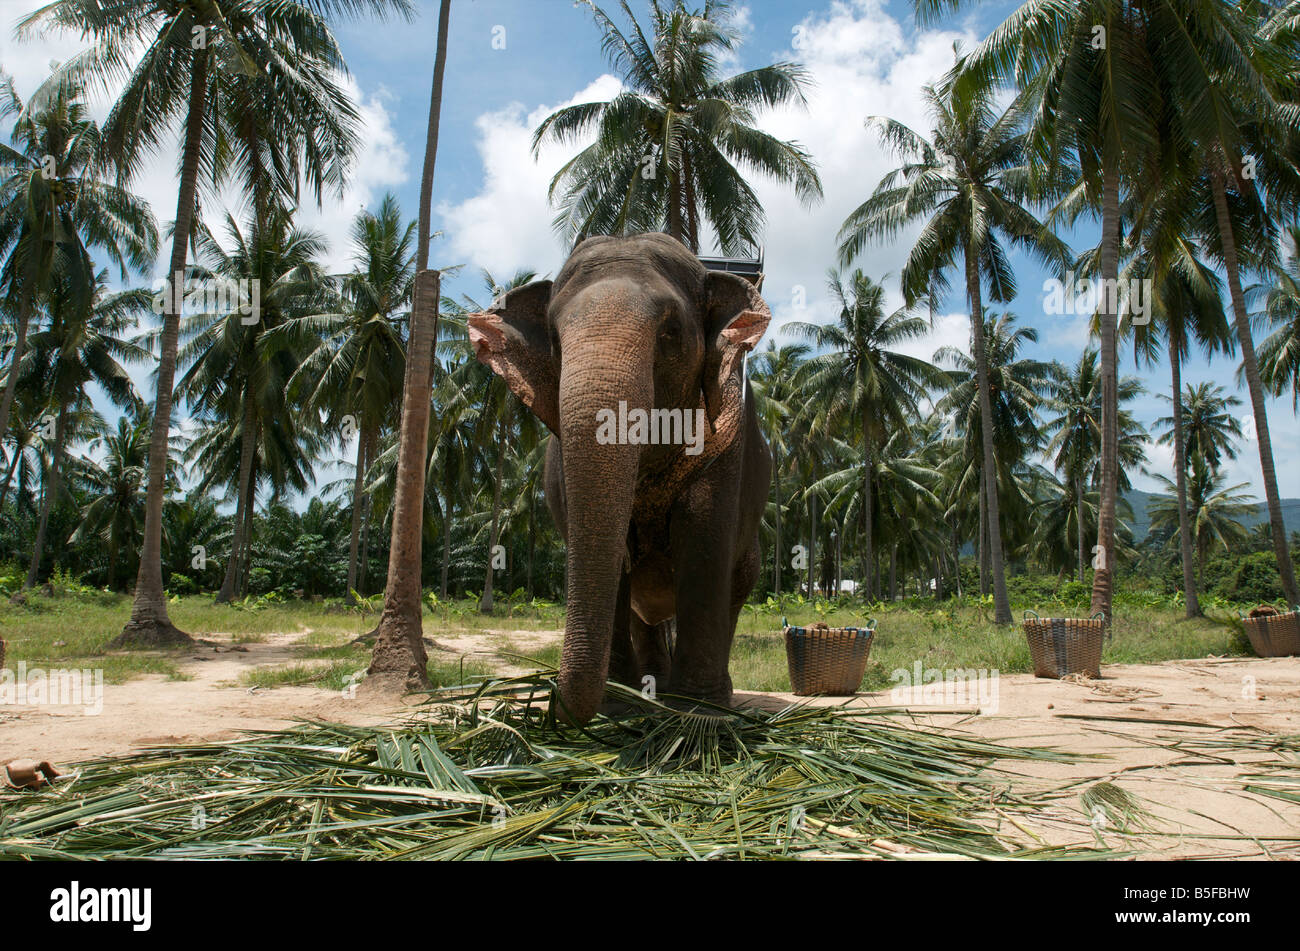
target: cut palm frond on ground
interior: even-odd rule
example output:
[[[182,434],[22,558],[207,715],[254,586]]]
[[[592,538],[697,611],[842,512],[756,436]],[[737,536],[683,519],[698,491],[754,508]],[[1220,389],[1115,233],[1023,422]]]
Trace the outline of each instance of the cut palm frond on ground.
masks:
[[[75,779],[52,791],[0,796],[0,857],[89,859],[113,857],[343,859],[925,858],[1106,857],[1081,827],[1078,847],[1042,848],[1017,822],[1044,805],[1040,794],[1023,792],[998,760],[1068,760],[1070,754],[1035,748],[1011,748],[970,737],[913,730],[862,709],[793,706],[779,712],[681,712],[623,690],[630,714],[598,718],[581,731],[557,728],[546,715],[551,678],[532,675],[436,696],[424,712],[408,721],[381,729],[314,722],[218,744],[161,748],[82,764]]]

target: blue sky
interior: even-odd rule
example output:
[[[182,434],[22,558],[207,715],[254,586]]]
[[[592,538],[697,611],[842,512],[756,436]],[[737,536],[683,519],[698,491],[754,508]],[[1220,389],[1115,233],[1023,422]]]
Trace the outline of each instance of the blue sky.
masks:
[[[835,316],[824,290],[826,269],[834,262],[834,234],[846,214],[867,196],[891,163],[861,121],[869,114],[889,115],[927,132],[918,90],[950,66],[954,40],[970,47],[1015,6],[1011,3],[973,3],[970,12],[918,29],[909,3],[862,0],[743,0],[734,11],[745,41],[729,69],[738,71],[781,59],[804,62],[814,82],[807,109],[768,114],[759,123],[777,136],[799,140],[819,163],[827,198],[817,208],[805,209],[784,189],[762,181],[753,182],[767,209],[765,294],[774,312],[773,328],[788,320],[829,320]],[[445,232],[432,246],[433,264],[465,266],[446,290],[485,298],[478,272],[486,267],[499,277],[522,267],[553,274],[563,260],[563,247],[552,231],[545,193],[550,176],[573,149],[549,149],[535,162],[527,147],[532,128],[559,105],[612,96],[619,87],[600,51],[600,35],[587,8],[570,0],[454,0],[436,179],[434,227]],[[419,0],[419,18],[411,23],[351,22],[336,31],[352,70],[351,87],[365,118],[364,147],[347,194],[319,210],[304,210],[304,220],[323,230],[331,244],[330,263],[341,270],[349,266],[346,226],[360,206],[376,207],[385,190],[394,190],[409,217],[416,213],[436,27],[436,1]],[[1044,313],[1041,268],[1016,258],[1020,295],[1008,308],[1040,332],[1033,356],[1073,363],[1087,340],[1087,319]],[[19,46],[10,27],[36,0],[0,0],[0,61],[26,95],[47,72],[49,60],[66,58],[80,46],[75,37],[49,37]],[[1300,495],[1300,481],[1287,474],[1300,471],[1300,427],[1289,401],[1271,401],[1270,418],[1282,495]],[[942,345],[968,346],[968,321],[955,295],[939,305],[933,333],[908,349],[927,358]],[[175,152],[160,154],[135,185],[153,203],[160,222],[170,218],[175,204]],[[866,254],[857,264],[886,283],[898,304],[897,277],[914,232]],[[1136,414],[1147,425],[1167,411],[1168,365],[1138,372],[1149,386]],[[1223,360],[1210,367],[1197,356],[1183,374],[1188,382],[1211,379],[1235,390],[1234,366]],[[1228,468],[1229,481],[1258,484],[1259,462],[1252,444]],[[1152,445],[1148,453],[1152,471],[1169,472],[1169,451]],[[1095,240],[1095,227],[1085,226],[1073,237],[1076,248]],[[219,201],[236,208],[241,196],[227,192]],[[1154,479],[1138,476],[1138,487],[1153,489]],[[1134,372],[1131,353],[1123,354],[1126,372]],[[319,482],[331,481],[336,474],[322,471]]]

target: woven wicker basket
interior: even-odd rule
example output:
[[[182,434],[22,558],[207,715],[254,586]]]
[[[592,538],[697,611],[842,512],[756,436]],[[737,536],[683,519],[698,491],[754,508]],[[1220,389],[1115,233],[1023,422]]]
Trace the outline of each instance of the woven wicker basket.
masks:
[[[851,695],[856,693],[864,675],[877,622],[872,618],[864,628],[806,628],[789,626],[783,617],[783,628],[789,675],[793,693],[799,696],[824,695]]]
[[[1262,657],[1300,655],[1300,605],[1288,613],[1253,618],[1243,617],[1242,622],[1247,635],[1256,654]]]
[[[1064,618],[1042,618],[1031,611],[1026,611],[1023,622],[1036,677],[1057,679],[1073,674],[1081,674],[1091,678],[1099,678],[1103,641],[1106,635],[1104,615],[1099,613],[1088,619]]]

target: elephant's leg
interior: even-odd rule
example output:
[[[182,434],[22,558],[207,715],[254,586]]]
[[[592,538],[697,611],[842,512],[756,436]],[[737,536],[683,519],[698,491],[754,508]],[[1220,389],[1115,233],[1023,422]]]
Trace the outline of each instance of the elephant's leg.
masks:
[[[635,615],[630,608],[630,577],[624,572],[620,584],[613,625],[613,638],[611,646],[609,673],[609,680],[640,690],[639,667],[630,632],[631,622]]]
[[[666,689],[670,678],[671,658],[661,624],[651,625],[642,620],[637,613],[632,611],[630,627],[632,643],[637,659],[640,678],[653,677],[654,690]]]
[[[728,662],[734,627],[732,593],[735,571],[736,495],[719,491],[702,480],[688,487],[672,513],[671,542],[677,610],[677,632],[667,692],[721,704],[729,703],[732,691]]]

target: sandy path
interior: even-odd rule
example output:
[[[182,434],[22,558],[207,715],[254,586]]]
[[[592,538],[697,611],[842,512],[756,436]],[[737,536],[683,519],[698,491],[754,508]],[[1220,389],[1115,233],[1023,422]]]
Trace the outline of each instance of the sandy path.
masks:
[[[1073,683],[1010,674],[1000,679],[996,715],[932,714],[910,706],[915,724],[926,729],[957,730],[1012,745],[1053,747],[1100,757],[1066,764],[1016,761],[1007,765],[1041,788],[1062,789],[1058,808],[1042,813],[1026,826],[1050,844],[1085,843],[1093,837],[1080,834],[1080,820],[1088,815],[1078,795],[1103,778],[1135,796],[1156,820],[1140,844],[1143,858],[1300,858],[1300,806],[1244,792],[1236,779],[1252,765],[1276,762],[1276,755],[1237,749],[1212,751],[1221,760],[1169,748],[1169,742],[1202,738],[1226,739],[1252,734],[1300,735],[1300,658],[1205,659],[1148,665],[1104,666],[1101,681]],[[746,694],[742,700],[767,708],[798,700],[791,694]],[[855,697],[853,705],[888,706],[895,702],[888,692]],[[1136,844],[1101,829],[1101,838],[1115,848],[1133,850]],[[1258,843],[1214,836],[1257,836]],[[1100,716],[1127,718],[1113,721],[1075,718]],[[1198,726],[1154,722],[1187,721]]]
[[[1173,739],[1269,733],[1300,736],[1300,658],[1213,659],[1105,667],[1102,681],[1073,683],[1010,674],[999,678],[996,713],[938,712],[908,703],[916,727],[959,731],[1015,745],[1050,746],[1099,757],[1066,764],[1019,762],[1010,765],[1036,786],[1061,790],[1055,807],[1040,814],[1027,828],[1051,844],[1090,842],[1079,793],[1104,778],[1137,797],[1156,819],[1155,834],[1145,835],[1141,846],[1146,857],[1300,857],[1300,806],[1243,792],[1236,778],[1253,763],[1268,763],[1268,755],[1240,750],[1218,751],[1221,761],[1168,748]],[[375,725],[402,715],[402,703],[392,698],[345,697],[336,691],[304,686],[249,690],[236,684],[244,670],[301,660],[293,645],[303,635],[286,633],[236,651],[205,646],[179,660],[180,669],[192,680],[175,682],[154,675],[104,687],[103,713],[88,717],[79,708],[0,706],[0,762],[14,757],[46,759],[63,764],[152,745],[231,739],[244,729],[279,729],[299,717]],[[556,643],[560,631],[486,631],[437,635],[443,659],[455,663],[460,656],[501,667],[501,659],[474,652],[499,650],[505,643],[524,653]],[[788,694],[739,693],[738,702],[774,709],[799,700]],[[894,706],[899,699],[885,692],[854,697],[853,705]],[[1100,835],[1115,847],[1134,848],[1102,829]],[[1258,836],[1259,843],[1215,837],[1244,835]],[[1080,718],[1099,716],[1123,717],[1122,722]],[[1154,722],[1187,720],[1200,726]],[[811,703],[840,703],[844,700],[816,699]]]

